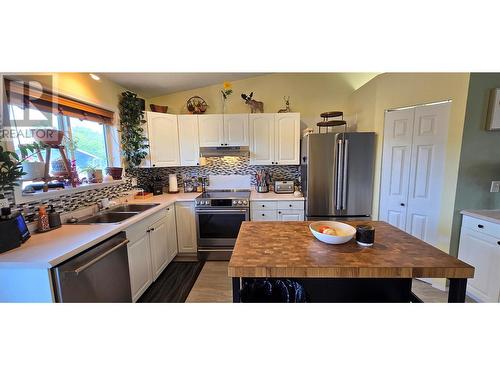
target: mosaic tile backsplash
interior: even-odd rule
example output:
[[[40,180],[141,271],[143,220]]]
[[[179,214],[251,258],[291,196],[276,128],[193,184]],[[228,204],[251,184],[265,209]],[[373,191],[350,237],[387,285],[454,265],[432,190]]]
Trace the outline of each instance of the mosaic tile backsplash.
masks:
[[[148,168],[137,169],[138,185],[142,187],[147,187],[155,177],[159,177],[165,186],[168,184],[168,175],[174,173],[177,175],[178,185],[182,186],[184,176],[208,177],[210,175],[251,175],[251,181],[252,185],[256,185],[255,175],[258,170],[268,170],[272,176],[272,181],[279,180],[293,180],[297,184],[300,178],[300,166],[290,166],[278,165],[262,166],[250,165],[249,161],[249,157],[208,157],[206,166],[176,167]]]
[[[79,209],[96,204],[97,202],[106,197],[111,199],[119,197],[125,194],[133,188],[130,179],[124,179],[123,183],[97,189],[78,192],[72,194],[70,193],[56,197],[18,204],[16,205],[13,197],[10,193],[5,196],[9,199],[11,208],[13,212],[21,212],[28,223],[38,220],[38,207],[41,205],[53,205],[56,211],[60,213],[73,211]]]

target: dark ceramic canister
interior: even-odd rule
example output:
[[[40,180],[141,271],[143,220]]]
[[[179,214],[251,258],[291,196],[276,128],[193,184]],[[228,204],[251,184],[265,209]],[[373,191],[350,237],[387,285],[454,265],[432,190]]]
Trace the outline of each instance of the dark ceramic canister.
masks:
[[[357,226],[356,227],[356,240],[359,245],[364,246],[372,246],[374,242],[375,236],[375,229],[373,226],[369,225],[359,225]]]

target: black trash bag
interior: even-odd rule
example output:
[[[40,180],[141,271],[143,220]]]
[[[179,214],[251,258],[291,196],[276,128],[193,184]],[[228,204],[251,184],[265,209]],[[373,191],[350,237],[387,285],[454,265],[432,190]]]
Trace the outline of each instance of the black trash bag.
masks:
[[[255,279],[249,278],[244,278],[242,289],[240,293],[241,302],[280,302],[284,303],[305,302],[306,298],[305,290],[301,284],[295,281],[287,279],[265,279],[259,278]]]

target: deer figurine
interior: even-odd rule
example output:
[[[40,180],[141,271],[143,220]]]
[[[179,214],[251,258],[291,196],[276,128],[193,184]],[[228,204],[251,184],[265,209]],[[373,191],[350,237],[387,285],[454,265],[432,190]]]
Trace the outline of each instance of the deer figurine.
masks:
[[[250,106],[251,112],[252,113],[256,113],[258,112],[263,113],[264,111],[264,106],[263,102],[252,99],[253,93],[252,91],[250,94],[251,95],[241,94],[242,99],[245,100],[245,103]]]
[[[289,103],[290,97],[291,96],[285,97],[285,96],[283,97],[285,104],[285,108],[278,111],[278,113],[284,113],[291,112],[290,105],[290,101]]]

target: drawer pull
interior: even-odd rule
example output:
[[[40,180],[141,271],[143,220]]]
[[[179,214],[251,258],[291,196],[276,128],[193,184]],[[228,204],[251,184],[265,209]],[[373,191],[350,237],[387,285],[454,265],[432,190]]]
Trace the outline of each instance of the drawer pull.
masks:
[[[281,214],[283,212],[279,211],[278,210],[278,214]]]
[[[289,207],[292,207],[292,204],[289,204]]]
[[[265,216],[265,214],[263,213],[260,215]]]
[[[497,244],[500,245],[500,241],[498,241]]]
[[[265,206],[263,203],[262,205],[263,209]]]
[[[478,228],[482,229],[483,227],[484,229],[484,225],[480,224],[478,224]]]

